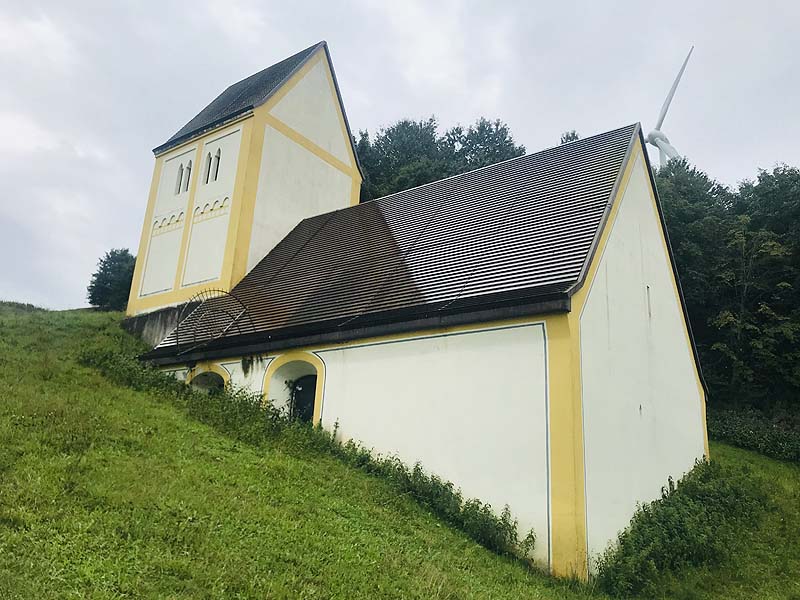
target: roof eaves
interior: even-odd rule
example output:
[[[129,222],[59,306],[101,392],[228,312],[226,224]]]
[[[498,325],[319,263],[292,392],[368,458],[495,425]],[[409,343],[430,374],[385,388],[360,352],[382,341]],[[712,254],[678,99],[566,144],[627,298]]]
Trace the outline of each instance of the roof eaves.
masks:
[[[140,356],[141,360],[147,360],[159,365],[185,364],[195,361],[220,358],[250,356],[276,350],[288,350],[293,348],[336,344],[389,335],[423,333],[428,330],[465,325],[473,325],[522,317],[567,312],[571,310],[570,300],[565,293],[548,294],[538,299],[529,297],[519,301],[486,308],[475,307],[471,309],[443,314],[431,313],[421,314],[416,318],[371,323],[361,327],[342,329],[330,329],[325,331],[303,328],[284,336],[277,336],[278,332],[235,337],[222,341],[224,345],[180,354],[175,353],[175,347],[156,348]]]
[[[219,129],[248,115],[255,108],[251,105],[243,108],[231,114],[217,120],[203,127],[197,129],[165,143],[157,147],[152,150],[153,154],[157,157],[169,150],[177,147],[202,136],[216,129]]]

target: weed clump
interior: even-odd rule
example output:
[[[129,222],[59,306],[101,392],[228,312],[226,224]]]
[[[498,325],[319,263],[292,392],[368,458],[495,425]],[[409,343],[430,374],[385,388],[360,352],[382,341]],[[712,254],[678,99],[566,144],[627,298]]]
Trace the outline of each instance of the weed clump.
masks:
[[[676,484],[670,479],[660,499],[640,506],[631,521],[629,527],[620,534],[617,544],[607,550],[598,563],[598,581],[602,589],[613,596],[624,597],[639,595],[646,597],[658,597],[660,584],[666,577],[678,575],[681,569],[691,567],[716,567],[730,557],[732,550],[741,539],[740,531],[758,523],[770,505],[765,482],[745,468],[722,467],[719,463],[703,461],[697,463],[693,469]]]

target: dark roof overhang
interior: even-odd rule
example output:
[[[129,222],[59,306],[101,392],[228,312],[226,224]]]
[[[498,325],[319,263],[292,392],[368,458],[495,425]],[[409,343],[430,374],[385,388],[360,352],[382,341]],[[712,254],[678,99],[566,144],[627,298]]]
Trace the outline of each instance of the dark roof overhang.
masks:
[[[482,324],[512,319],[570,312],[571,306],[570,296],[566,291],[529,295],[524,290],[513,294],[501,294],[488,298],[483,298],[446,308],[435,305],[425,305],[373,315],[363,315],[356,319],[350,319],[343,324],[340,320],[320,322],[267,332],[249,334],[215,340],[203,347],[179,355],[175,346],[158,347],[140,357],[160,366],[195,363],[204,360],[257,355],[279,350],[285,351],[293,348],[332,345],[388,335],[423,333],[428,330]]]

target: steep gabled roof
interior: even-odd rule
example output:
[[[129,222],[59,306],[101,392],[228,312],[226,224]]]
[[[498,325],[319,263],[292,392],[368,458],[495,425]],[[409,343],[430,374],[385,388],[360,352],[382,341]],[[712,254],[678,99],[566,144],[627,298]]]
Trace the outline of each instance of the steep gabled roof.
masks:
[[[425,322],[432,326],[522,314],[569,310],[569,297],[581,284],[627,157],[640,133],[637,124],[490,166],[337,211],[304,219],[231,291],[247,310],[247,334],[237,334],[237,327],[205,346],[204,351],[271,343],[296,344],[297,340],[352,339],[379,325],[387,332],[412,329]],[[198,342],[212,333],[205,331],[208,316],[194,322],[191,314],[181,326],[183,334]],[[148,355],[153,358],[177,354],[175,331]],[[232,314],[223,298],[209,301],[224,314]]]
[[[269,67],[230,86],[202,110],[164,143],[153,150],[154,154],[159,154],[200,134],[211,130],[264,103],[296,72],[308,61],[319,48],[324,49],[333,78],[338,100],[345,122],[352,147],[352,137],[333,68],[326,41],[321,41]],[[353,146],[353,153],[358,164],[357,155]]]

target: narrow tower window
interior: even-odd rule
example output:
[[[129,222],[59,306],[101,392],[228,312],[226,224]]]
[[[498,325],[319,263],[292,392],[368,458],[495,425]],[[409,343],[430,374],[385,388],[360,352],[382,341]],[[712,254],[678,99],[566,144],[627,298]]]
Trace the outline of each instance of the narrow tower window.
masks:
[[[186,170],[185,176],[184,191],[188,191],[189,187],[192,167],[192,162],[191,159],[188,163]]]
[[[213,178],[215,182],[218,178],[221,156],[221,149],[217,149],[214,159],[213,174]]]
[[[176,195],[180,193],[183,176],[183,167],[182,163],[179,167],[177,174],[177,179],[175,189],[175,193]]]
[[[212,157],[210,151],[207,155],[205,165],[204,183],[207,184],[209,183],[212,164]]]

